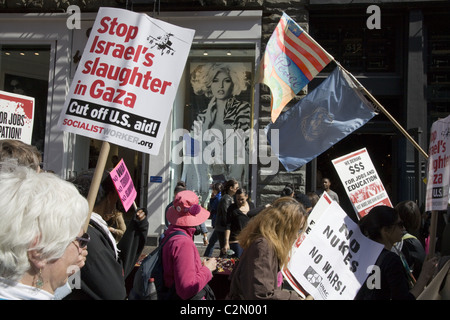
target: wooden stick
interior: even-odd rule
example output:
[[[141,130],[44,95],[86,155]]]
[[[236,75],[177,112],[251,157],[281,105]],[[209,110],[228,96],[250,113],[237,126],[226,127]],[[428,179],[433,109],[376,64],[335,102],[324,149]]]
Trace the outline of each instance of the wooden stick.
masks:
[[[425,158],[425,159],[429,159],[427,154],[409,134],[389,113],[372,95],[352,74],[339,65],[352,79],[358,86],[372,101],[381,112],[386,115],[386,116],[413,145]]]
[[[436,235],[437,231],[437,227],[438,213],[436,210],[432,210],[431,214],[430,233],[430,237],[429,248],[427,256],[427,260],[435,255]]]
[[[97,198],[98,191],[106,165],[110,149],[110,145],[107,141],[103,141],[99,156],[94,173],[87,198],[89,206],[89,214],[86,222],[85,223],[84,230],[87,230],[89,224],[90,218],[92,214],[96,198]]]

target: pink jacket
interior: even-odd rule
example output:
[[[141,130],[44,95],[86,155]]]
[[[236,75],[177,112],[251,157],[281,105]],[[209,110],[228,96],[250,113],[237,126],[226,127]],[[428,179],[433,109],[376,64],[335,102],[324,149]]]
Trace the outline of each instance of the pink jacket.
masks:
[[[176,292],[181,299],[189,299],[199,292],[212,278],[212,273],[207,267],[202,265],[201,258],[197,249],[192,239],[195,229],[191,227],[182,227],[172,225],[166,230],[165,235],[166,237],[176,230],[186,233],[189,236],[177,235],[168,240],[163,249],[163,259],[164,277],[165,285],[170,288],[175,283]]]

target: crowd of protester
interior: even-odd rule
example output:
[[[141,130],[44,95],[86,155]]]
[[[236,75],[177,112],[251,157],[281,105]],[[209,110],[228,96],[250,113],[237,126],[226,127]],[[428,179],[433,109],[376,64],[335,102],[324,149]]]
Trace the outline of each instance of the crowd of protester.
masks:
[[[146,209],[138,207],[125,227],[123,223],[113,226],[107,222],[118,214],[119,198],[108,171],[103,174],[92,212],[86,200],[93,177],[93,170],[81,173],[74,179],[66,181],[51,173],[41,171],[41,156],[35,147],[13,140],[0,140],[0,247],[0,300],[66,299],[127,300],[126,281],[142,255],[149,228]],[[216,184],[207,210],[200,205],[198,196],[179,183],[173,200],[166,210],[166,229],[160,241],[167,237],[162,256],[165,286],[171,290],[169,299],[214,299],[214,292],[208,284],[213,277],[219,258],[237,258],[238,262],[231,273],[228,299],[246,300],[251,299],[299,300],[303,299],[283,281],[281,270],[288,262],[293,244],[305,226],[308,216],[318,199],[318,194],[296,192],[293,185],[288,185],[282,190],[280,198],[268,205],[256,207],[237,180],[231,179],[223,184]],[[423,242],[417,236],[424,227],[422,214],[414,201],[404,201],[393,207],[377,206],[359,221],[360,229],[365,236],[383,245],[383,249],[376,262],[381,271],[381,288],[371,289],[363,284],[355,299],[369,300],[416,299],[436,273],[438,262],[437,257],[427,257]],[[214,229],[209,241],[204,233],[205,254],[202,258],[194,241],[194,235],[208,218],[212,219]],[[75,274],[80,277],[80,285],[76,288],[70,287],[68,279]],[[333,195],[329,180],[324,179],[324,190]],[[219,255],[213,258],[214,246],[219,241]]]

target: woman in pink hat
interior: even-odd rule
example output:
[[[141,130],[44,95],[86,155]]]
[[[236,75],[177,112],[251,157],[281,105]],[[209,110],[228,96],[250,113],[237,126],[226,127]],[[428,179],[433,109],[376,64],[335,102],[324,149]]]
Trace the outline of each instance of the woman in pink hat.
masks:
[[[197,248],[194,243],[193,238],[195,227],[205,222],[209,216],[209,212],[200,206],[197,195],[193,191],[187,190],[178,193],[173,202],[173,206],[168,209],[167,216],[170,225],[166,231],[164,238],[168,238],[167,243],[164,244],[162,255],[164,274],[164,283],[167,288],[171,288],[173,295],[170,296],[174,299],[214,299],[214,294],[208,284],[212,277],[212,273],[216,268],[216,259],[214,258],[202,261]],[[181,231],[183,234],[176,235],[170,238],[168,236],[177,231]]]

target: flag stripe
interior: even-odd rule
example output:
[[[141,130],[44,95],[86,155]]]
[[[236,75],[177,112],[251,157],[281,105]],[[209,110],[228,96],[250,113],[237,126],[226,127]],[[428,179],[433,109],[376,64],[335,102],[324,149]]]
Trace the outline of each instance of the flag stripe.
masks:
[[[310,71],[311,66],[307,61],[309,61],[306,59],[299,59],[299,57],[292,52],[289,47],[286,47],[285,43],[286,43],[284,35],[285,37],[284,29],[283,31],[281,24],[276,28],[277,34],[276,38],[278,46],[300,69],[308,79],[310,81],[313,77]],[[304,60],[309,64],[309,66],[305,65]]]
[[[265,84],[270,88],[272,96],[271,103],[271,113],[272,123],[276,120],[281,111],[287,103],[319,73],[333,58],[317,43],[294,21],[284,12],[281,18],[267,44],[265,53],[261,61],[261,65],[257,79],[260,82]]]
[[[290,46],[290,50],[292,54],[293,54],[303,61],[305,65],[314,66],[309,68],[311,74],[316,74],[326,66],[329,62],[329,61],[325,63],[326,55],[320,55],[319,52],[322,51],[323,53],[323,49],[317,47],[317,45],[310,41],[310,39],[304,31],[297,25],[298,29],[301,33],[297,35],[288,28],[286,30],[286,23],[285,19],[281,19],[281,24],[285,25],[284,28],[286,31],[285,37],[286,41]]]
[[[292,45],[297,47],[300,52],[300,47],[308,52],[308,57],[312,57],[310,59],[315,65],[317,70],[321,70],[331,61],[326,54],[324,54],[323,50],[315,45],[311,40],[307,33],[303,32],[299,37],[295,39],[295,43]]]

